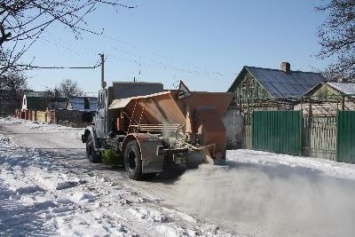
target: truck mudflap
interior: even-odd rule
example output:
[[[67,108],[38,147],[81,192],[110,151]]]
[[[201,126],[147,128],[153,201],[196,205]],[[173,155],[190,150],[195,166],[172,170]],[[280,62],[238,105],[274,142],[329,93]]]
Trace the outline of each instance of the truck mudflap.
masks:
[[[164,156],[158,154],[159,147],[161,146],[161,142],[159,141],[145,141],[143,142],[139,142],[141,151],[142,159],[142,173],[157,173],[162,171],[163,169],[164,160]]]
[[[137,142],[138,142],[141,155],[142,165],[142,172],[143,174],[148,173],[158,173],[163,171],[164,157],[165,156],[161,154],[160,155],[159,150],[162,145],[161,141],[160,140],[157,136],[151,134],[141,133],[132,133],[125,138],[128,140],[132,140],[132,135]]]

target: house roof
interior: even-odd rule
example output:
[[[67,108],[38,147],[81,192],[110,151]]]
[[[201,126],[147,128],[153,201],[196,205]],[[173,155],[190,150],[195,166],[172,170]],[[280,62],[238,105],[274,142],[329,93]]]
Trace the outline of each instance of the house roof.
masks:
[[[87,111],[96,111],[97,109],[98,102],[98,98],[94,97],[71,97],[68,102],[70,105],[72,110]],[[85,103],[88,103],[88,108],[86,108]],[[84,101],[87,100],[87,102]]]
[[[328,82],[327,84],[331,87],[340,92],[343,94],[346,94],[355,95],[355,83],[341,82]]]
[[[42,91],[26,91],[25,90],[24,95],[26,95],[26,97],[46,97],[48,96],[48,92]]]
[[[228,91],[233,92],[236,88],[242,81],[246,72],[249,72],[269,93],[271,95],[276,98],[299,97],[304,95],[308,91],[318,84],[327,80],[319,73],[296,71],[290,71],[288,74],[281,70],[275,69],[260,68],[258,67],[244,66],[242,70],[237,77]]]

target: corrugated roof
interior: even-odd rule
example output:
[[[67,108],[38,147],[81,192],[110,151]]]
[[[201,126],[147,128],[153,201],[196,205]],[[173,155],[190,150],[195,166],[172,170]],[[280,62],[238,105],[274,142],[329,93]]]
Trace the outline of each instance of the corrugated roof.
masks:
[[[296,71],[290,71],[290,73],[286,73],[281,70],[260,68],[256,67],[245,66],[245,69],[258,81],[262,84],[262,85],[270,94],[276,98],[297,97],[303,96],[305,93],[318,84],[327,80],[319,73]]]
[[[355,95],[355,83],[336,82],[328,82],[327,84],[340,92],[344,94],[348,94]]]

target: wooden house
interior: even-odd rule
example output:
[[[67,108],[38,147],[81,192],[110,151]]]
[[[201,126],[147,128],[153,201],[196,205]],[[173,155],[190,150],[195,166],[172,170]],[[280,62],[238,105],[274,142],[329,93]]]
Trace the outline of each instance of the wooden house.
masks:
[[[235,98],[233,104],[239,107],[243,113],[248,113],[254,110],[286,110],[293,109],[293,107],[300,99],[304,94],[319,84],[327,80],[319,73],[298,71],[292,71],[290,63],[286,62],[283,62],[280,69],[272,69],[248,66],[244,66],[228,90],[228,92],[232,92],[235,93]]]

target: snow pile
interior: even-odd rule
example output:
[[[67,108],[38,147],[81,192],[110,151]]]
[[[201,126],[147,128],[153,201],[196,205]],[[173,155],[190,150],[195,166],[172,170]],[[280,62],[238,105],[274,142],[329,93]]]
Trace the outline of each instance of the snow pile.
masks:
[[[353,164],[344,163],[336,162],[328,160],[316,158],[309,158],[287,155],[270,153],[268,152],[241,150],[231,150],[227,152],[227,156],[230,160],[241,163],[246,163],[265,166],[268,167],[274,167],[276,168],[283,165],[285,167],[290,167],[294,170],[297,170],[298,175],[301,171],[304,176],[317,174],[323,176],[331,176],[344,179],[355,180],[355,165]],[[233,166],[234,162],[229,163]],[[282,169],[278,169],[278,171],[282,171]]]

